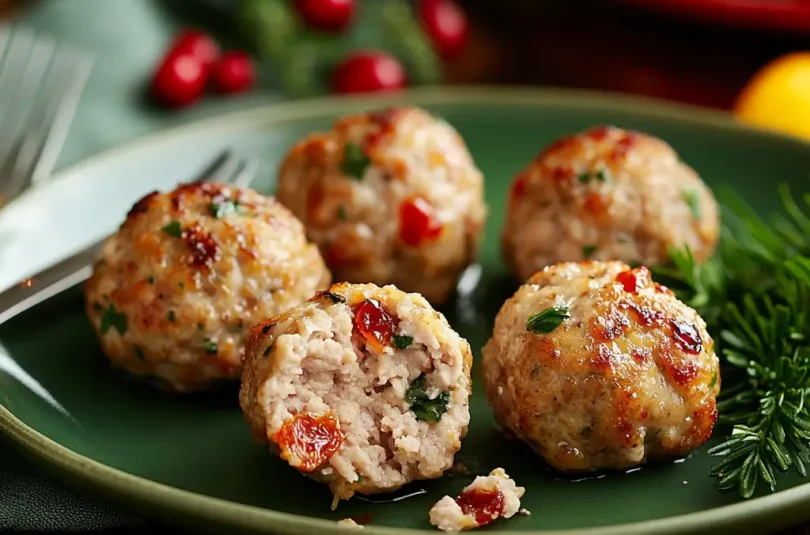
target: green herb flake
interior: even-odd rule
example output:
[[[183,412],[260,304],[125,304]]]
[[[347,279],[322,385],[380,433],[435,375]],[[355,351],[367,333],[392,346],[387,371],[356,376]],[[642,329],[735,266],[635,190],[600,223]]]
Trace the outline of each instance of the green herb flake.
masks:
[[[541,366],[538,364],[534,364],[530,372],[530,378],[532,379],[536,379],[540,376],[541,370]]]
[[[583,246],[582,249],[583,258],[590,259],[592,255],[596,252],[597,248],[597,246],[596,246],[590,245],[592,246]]]
[[[585,172],[578,174],[578,181],[581,183],[587,183],[590,179],[590,174],[586,172]]]
[[[358,180],[362,179],[371,161],[359,145],[352,143],[347,143],[344,148],[343,159],[341,163],[341,170],[343,174]]]
[[[152,285],[155,283],[155,279],[154,276],[149,276],[147,279],[148,284]]]
[[[174,311],[172,310],[170,310],[167,315],[168,321],[173,322],[175,322],[176,318],[176,315]]]
[[[600,168],[595,174],[596,179],[601,182],[605,182],[609,180],[609,173],[606,168]]]
[[[106,334],[113,327],[121,336],[127,332],[127,317],[125,313],[118,311],[114,305],[110,304],[107,309],[105,309],[101,317],[100,328],[101,333]]]
[[[198,323],[197,325],[197,329],[200,331],[204,330],[204,328],[205,328],[203,323]]]
[[[237,200],[226,199],[221,201],[211,202],[209,205],[209,213],[216,218],[221,218],[239,211],[239,204]]]
[[[207,354],[212,355],[217,354],[217,345],[216,341],[209,338],[206,338],[203,342],[203,348]]]
[[[540,334],[546,334],[551,332],[559,326],[566,319],[570,318],[570,312],[567,306],[554,306],[534,315],[530,316],[526,325],[527,330]]]
[[[710,382],[708,386],[711,390],[716,384],[718,379],[718,372],[716,368],[713,372]]]
[[[700,199],[697,192],[695,190],[687,189],[683,189],[682,192],[682,197],[689,207],[692,214],[695,219],[699,219],[701,215]]]
[[[183,231],[180,222],[175,220],[160,229],[165,233],[173,237],[178,238],[182,237]]]
[[[622,233],[621,233],[616,236],[616,239],[617,243],[626,244],[626,243],[630,243],[632,242],[632,238],[626,234]]]
[[[182,281],[178,283],[178,285],[180,289],[184,289],[184,281],[183,283]]]
[[[392,341],[394,346],[399,349],[406,349],[411,345],[413,341],[413,337],[411,336],[394,334],[392,337]]]
[[[339,205],[337,209],[337,217],[338,219],[343,221],[347,220],[348,217],[346,207],[343,205]]]
[[[411,383],[405,394],[405,400],[409,405],[411,410],[416,416],[418,420],[434,423],[439,422],[442,416],[447,410],[450,398],[450,392],[446,391],[441,392],[436,398],[430,399],[426,393],[424,383],[425,379],[424,375],[420,375]]]

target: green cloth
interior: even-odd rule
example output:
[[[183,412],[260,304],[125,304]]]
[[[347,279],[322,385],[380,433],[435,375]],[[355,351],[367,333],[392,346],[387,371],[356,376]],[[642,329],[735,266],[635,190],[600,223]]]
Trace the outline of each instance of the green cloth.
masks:
[[[63,167],[105,148],[177,124],[281,98],[279,94],[267,89],[268,85],[244,97],[227,99],[209,98],[191,109],[168,113],[150,104],[144,93],[150,73],[182,21],[208,17],[205,23],[217,22],[217,28],[231,24],[227,17],[209,10],[206,3],[199,0],[164,2],[154,0],[45,0],[32,3],[31,10],[20,15],[17,23],[90,51],[95,55],[95,63],[57,167]],[[0,439],[0,530],[57,531],[81,532],[95,530],[125,534],[144,533],[155,526],[119,529],[120,527],[142,525],[144,520],[89,499],[44,475]]]

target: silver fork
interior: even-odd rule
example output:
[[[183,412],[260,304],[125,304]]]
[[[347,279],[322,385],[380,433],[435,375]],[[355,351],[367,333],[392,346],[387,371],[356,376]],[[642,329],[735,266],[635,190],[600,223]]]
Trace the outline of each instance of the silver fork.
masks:
[[[75,49],[64,43],[59,43],[47,38],[36,36],[29,29],[0,26],[0,148],[0,206],[7,204],[33,184],[49,176],[60,152],[93,64],[92,57]]]
[[[35,305],[89,278],[92,272],[92,266],[106,239],[105,237],[71,256],[0,293],[0,325]],[[253,158],[237,158],[231,150],[226,150],[204,169],[193,182],[213,181],[231,183],[241,187],[249,186],[256,174],[257,163]]]

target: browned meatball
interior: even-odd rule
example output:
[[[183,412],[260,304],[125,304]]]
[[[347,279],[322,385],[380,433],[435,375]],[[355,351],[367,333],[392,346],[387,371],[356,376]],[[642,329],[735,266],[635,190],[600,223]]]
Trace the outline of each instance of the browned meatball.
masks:
[[[252,190],[222,184],[206,183],[184,185],[168,193],[153,192],[136,203],[116,234],[107,240],[85,288],[88,315],[98,334],[104,353],[119,367],[135,375],[155,378],[166,387],[178,391],[200,390],[223,378],[233,380],[240,378],[246,331],[259,321],[307,300],[314,292],[329,285],[330,277],[316,246],[307,242],[302,224],[281,204]]]
[[[331,131],[309,135],[292,148],[281,166],[277,195],[305,224],[309,238],[318,244],[336,280],[362,283],[393,284],[405,291],[420,293],[436,306],[444,302],[453,289],[460,274],[476,257],[481,233],[487,212],[483,199],[483,179],[460,136],[450,125],[417,108],[395,108],[347,116],[338,120]]]
[[[578,134],[562,138],[547,148],[518,175],[512,184],[502,242],[505,259],[520,280],[524,280],[545,266],[564,261],[593,260],[614,260],[651,265],[669,262],[668,248],[688,246],[697,261],[702,261],[712,255],[719,237],[719,217],[716,202],[711,192],[694,170],[680,160],[674,150],[665,142],[648,134],[600,125]]]
[[[591,262],[555,264],[532,276],[503,306],[496,317],[493,336],[483,349],[482,373],[486,394],[498,421],[505,429],[530,444],[550,465],[565,472],[632,467],[651,457],[681,456],[708,440],[717,416],[715,399],[720,387],[719,362],[702,318],[663,287],[653,282],[646,267],[633,269],[621,262]]]

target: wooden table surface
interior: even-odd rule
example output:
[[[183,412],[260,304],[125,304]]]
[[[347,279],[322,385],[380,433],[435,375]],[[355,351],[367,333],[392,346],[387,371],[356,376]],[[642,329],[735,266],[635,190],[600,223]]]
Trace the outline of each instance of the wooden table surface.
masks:
[[[638,10],[607,0],[459,0],[468,11],[472,29],[470,43],[463,56],[445,68],[448,83],[480,83],[571,87],[608,90],[669,99],[728,110],[739,91],[752,74],[769,60],[792,51],[810,49],[809,36],[791,35],[747,29],[721,27],[676,19]],[[0,18],[10,19],[26,0],[0,0]],[[810,535],[809,524],[778,535]]]

